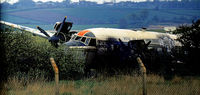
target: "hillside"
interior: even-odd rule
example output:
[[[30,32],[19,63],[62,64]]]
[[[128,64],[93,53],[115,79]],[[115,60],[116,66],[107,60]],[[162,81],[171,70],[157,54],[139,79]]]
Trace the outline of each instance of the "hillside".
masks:
[[[68,16],[67,20],[73,22],[75,26],[72,28],[76,30],[94,27],[103,27],[124,28],[136,28],[147,27],[150,25],[175,25],[175,26],[186,23],[191,23],[191,21],[200,18],[200,10],[188,9],[146,9],[124,8],[114,8],[102,7],[84,8],[80,7],[76,7],[74,8],[45,8],[41,9],[37,8],[21,9],[10,9],[2,10],[1,13],[1,20],[2,20],[26,26],[35,28],[35,26],[39,25],[45,29],[52,30],[53,28],[53,24],[58,21],[63,21],[61,20],[65,17],[63,16]]]

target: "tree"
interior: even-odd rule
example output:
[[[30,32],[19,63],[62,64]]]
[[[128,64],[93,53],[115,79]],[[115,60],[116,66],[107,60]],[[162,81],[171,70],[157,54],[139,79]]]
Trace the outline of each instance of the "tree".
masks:
[[[188,48],[192,48],[199,49],[200,47],[200,19],[195,22],[194,20],[193,23],[191,26],[187,25],[183,25],[178,28],[174,33],[174,34],[178,34],[179,36],[177,40],[181,42],[182,43],[184,47]]]
[[[192,72],[190,73],[199,74],[200,74],[200,70],[199,69],[200,65],[199,63],[200,47],[200,19],[196,20],[198,21],[193,21],[192,25],[183,25],[181,26],[174,32],[173,33],[178,35],[178,39],[177,40],[181,42],[183,46],[182,49],[183,50],[187,52],[185,55],[186,56],[182,59],[186,62],[187,66],[187,68]]]

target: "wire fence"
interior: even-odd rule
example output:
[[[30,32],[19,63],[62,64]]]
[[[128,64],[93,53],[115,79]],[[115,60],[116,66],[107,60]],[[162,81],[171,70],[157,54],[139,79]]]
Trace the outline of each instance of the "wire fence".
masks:
[[[142,62],[139,58],[138,61],[141,65],[140,64],[141,69],[141,73],[135,72],[131,74],[124,75],[118,75],[108,76],[105,74],[99,74],[97,77],[93,78],[85,78],[77,80],[60,80],[58,84],[58,79],[56,83],[55,83],[51,81],[46,81],[44,77],[32,80],[33,79],[16,78],[18,77],[9,78],[8,82],[5,84],[4,89],[4,94],[9,95],[55,95],[55,93],[61,95],[199,95],[200,91],[200,77],[196,76],[183,76],[185,77],[178,76],[174,76],[171,80],[167,80],[162,76],[154,74],[147,74],[146,76],[144,64],[142,66]]]
[[[59,91],[60,95],[142,95],[143,93],[143,84],[142,77],[137,75],[121,75],[119,76],[115,76],[109,77],[103,76],[99,76],[96,78],[91,79],[71,80],[60,80],[59,85]],[[199,77],[175,77],[171,80],[165,80],[163,77],[156,75],[149,74],[151,75],[147,75],[146,85],[147,89],[147,95],[199,95],[200,91],[200,81]],[[6,90],[5,88],[6,95],[55,95],[55,84],[56,83],[43,80],[35,80],[30,82],[24,83],[26,80],[14,78],[12,78],[8,80],[8,81],[5,85]]]

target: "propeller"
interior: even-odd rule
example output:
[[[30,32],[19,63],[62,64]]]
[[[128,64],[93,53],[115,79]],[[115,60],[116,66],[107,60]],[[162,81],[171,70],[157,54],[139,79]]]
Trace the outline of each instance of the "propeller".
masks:
[[[150,45],[151,41],[150,41],[146,43],[145,42],[144,40],[130,40],[128,43],[128,47],[132,50],[134,51],[133,56],[142,56],[144,59],[146,55],[147,52],[148,54],[148,46]]]
[[[56,34],[58,37],[58,35],[60,32],[64,24],[67,17],[66,15],[62,22]]]
[[[70,22],[65,22],[67,17],[66,15],[65,17],[62,22],[62,23],[57,24],[56,22],[56,24],[58,29],[54,29],[57,31],[53,36],[51,36],[44,30],[38,26],[37,27],[38,31],[39,29],[41,33],[43,33],[48,39],[50,43],[51,41],[52,45],[55,45],[53,46],[58,47],[58,43],[62,43],[65,42],[70,39],[70,35],[69,37],[70,32],[69,32],[72,26],[72,23]]]
[[[124,47],[127,46],[123,43],[125,42],[121,42],[123,41],[119,38],[119,39],[120,44]]]
[[[143,42],[145,41],[143,40],[130,40],[128,43],[129,48],[133,49],[137,49],[135,48],[143,50],[147,49],[151,42],[150,40],[148,43]]]
[[[119,41],[121,45],[122,49],[127,50],[130,52],[131,57],[129,58],[135,58],[137,56],[141,56],[145,57],[146,52],[148,52],[148,46],[150,45],[151,41],[150,41],[146,43],[145,42],[144,40],[131,40],[127,43],[129,44],[127,46],[120,38]]]
[[[45,30],[44,30],[38,26],[37,25],[37,29],[41,31],[40,32],[47,36],[49,38],[50,37]]]

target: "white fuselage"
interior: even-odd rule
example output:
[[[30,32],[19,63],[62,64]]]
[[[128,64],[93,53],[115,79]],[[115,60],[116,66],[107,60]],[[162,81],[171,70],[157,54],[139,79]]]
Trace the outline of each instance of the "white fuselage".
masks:
[[[127,29],[123,29],[105,28],[93,28],[91,29],[87,29],[79,32],[72,37],[71,40],[80,41],[86,45],[87,46],[92,46],[88,43],[90,43],[90,39],[95,39],[96,41],[96,45],[91,45],[94,46],[95,46],[99,44],[99,42],[109,41],[107,40],[112,39],[116,39],[114,40],[119,41],[119,38],[122,42],[126,43],[130,41],[131,40],[144,40],[145,42],[150,41],[151,41],[151,45],[159,45],[163,46],[170,45],[170,47],[178,46],[182,45],[180,43],[176,41],[177,37],[177,36],[172,34],[166,33],[160,33],[151,31],[139,30],[135,31]]]

